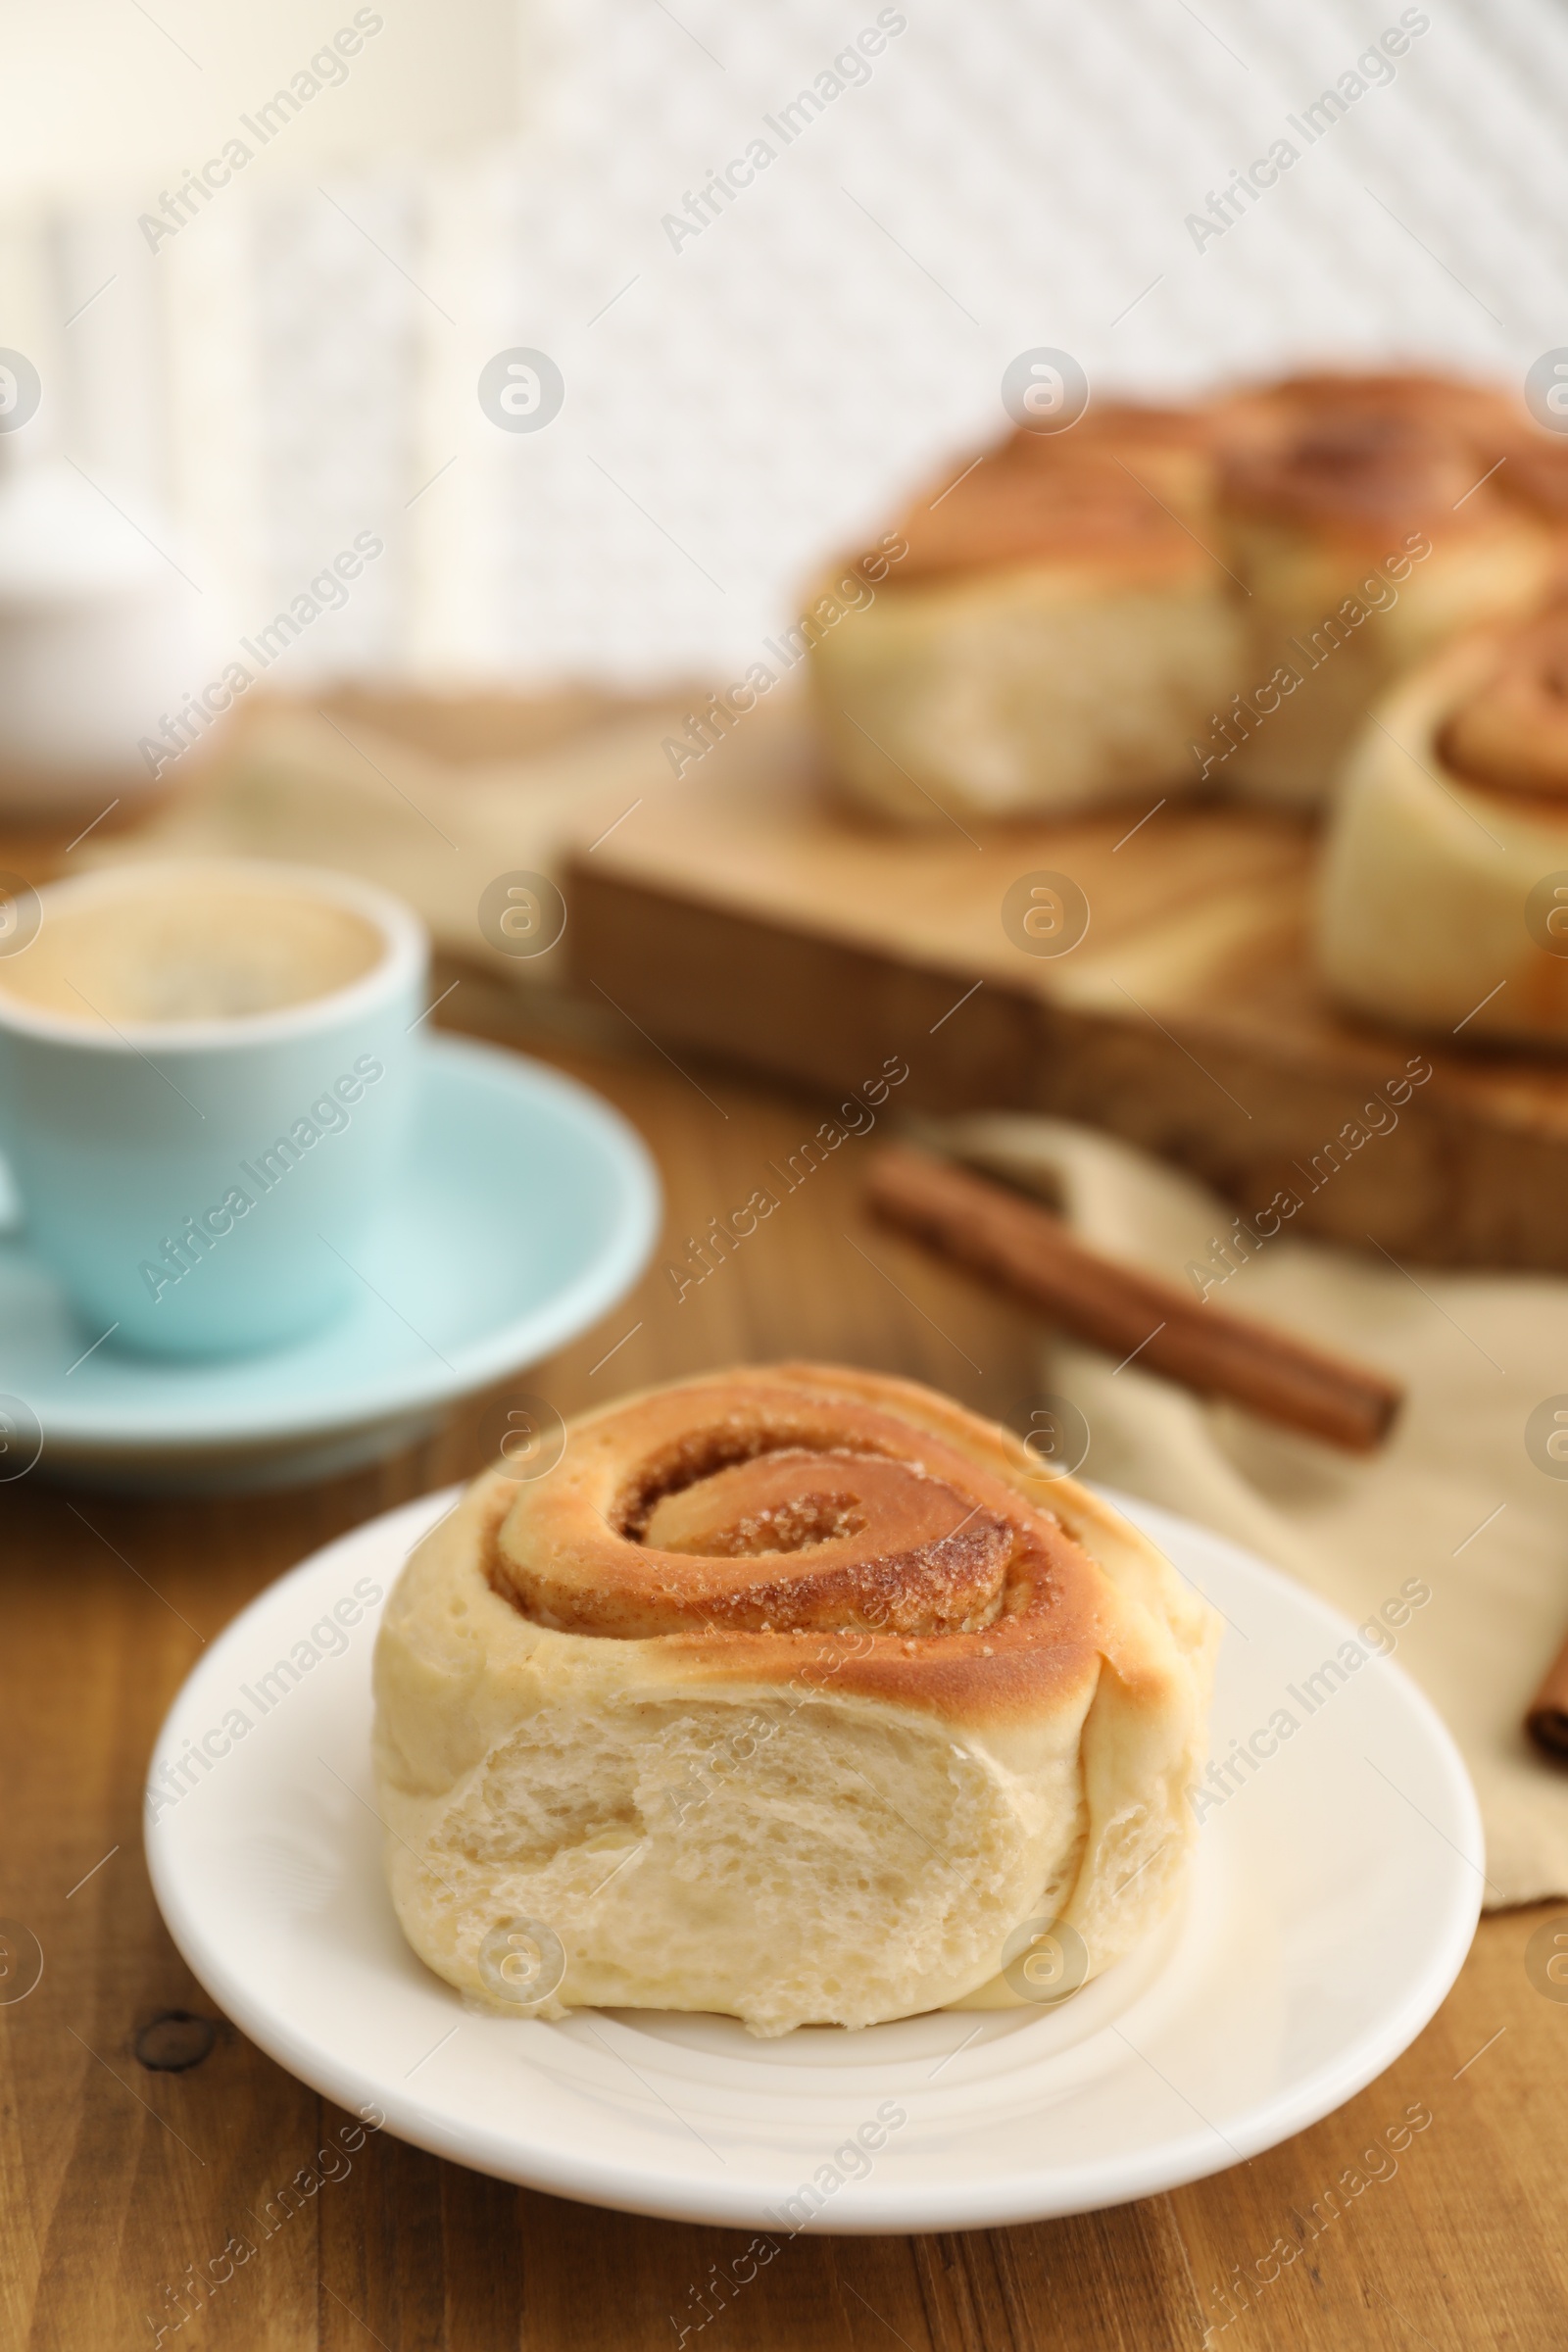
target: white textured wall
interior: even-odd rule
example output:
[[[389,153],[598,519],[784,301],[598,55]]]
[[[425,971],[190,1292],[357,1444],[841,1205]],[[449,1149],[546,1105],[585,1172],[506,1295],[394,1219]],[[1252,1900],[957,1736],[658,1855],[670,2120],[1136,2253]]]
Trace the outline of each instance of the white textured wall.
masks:
[[[540,677],[743,669],[817,557],[879,515],[906,483],[1003,423],[998,379],[1019,349],[1046,343],[1077,354],[1097,386],[1172,393],[1298,358],[1429,355],[1517,379],[1544,348],[1566,342],[1568,18],[1549,0],[1435,0],[1395,74],[1310,147],[1286,122],[1401,18],[1390,0],[956,0],[900,7],[907,28],[704,233],[673,250],[661,219],[763,127],[879,11],[826,0],[564,0],[536,29],[535,124],[512,151],[237,187],[152,257],[99,211],[71,233],[122,266],[98,307],[96,369],[113,368],[117,337],[144,387],[133,401],[75,401],[98,419],[95,461],[166,492],[200,558],[199,575],[253,626],[365,526],[388,546],[342,613],[326,616],[288,659],[300,674],[347,665]],[[504,434],[481,414],[474,387],[485,359],[513,344],[543,348],[564,370],[566,405],[543,432]],[[1303,152],[1254,207],[1199,252],[1185,218],[1282,134]],[[32,267],[14,242],[0,262],[0,300]]]

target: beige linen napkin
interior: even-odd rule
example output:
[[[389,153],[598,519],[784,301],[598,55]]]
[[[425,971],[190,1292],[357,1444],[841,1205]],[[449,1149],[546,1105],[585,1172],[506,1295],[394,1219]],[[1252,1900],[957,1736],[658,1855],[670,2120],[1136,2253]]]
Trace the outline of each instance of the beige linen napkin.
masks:
[[[1560,1394],[1568,1410],[1568,1282],[1544,1276],[1443,1273],[1291,1238],[1284,1228],[1209,1297],[1384,1369],[1407,1385],[1408,1400],[1389,1444],[1371,1458],[1351,1457],[1222,1404],[1205,1404],[1162,1379],[1063,1339],[1050,1347],[1043,1386],[1077,1405],[1092,1431],[1084,1472],[1213,1528],[1289,1571],[1359,1623],[1414,1576],[1433,1592],[1397,1636],[1396,1657],[1438,1706],[1465,1756],[1486,1821],[1490,1908],[1568,1893],[1568,1770],[1541,1761],[1520,1733],[1521,1716],[1568,1627],[1568,1487],[1526,1451],[1526,1424],[1538,1406]],[[1233,1212],[1198,1183],[1115,1141],[1064,1121],[999,1114],[945,1123],[948,1146],[1047,1194],[1084,1239],[1181,1283],[1231,1226]]]

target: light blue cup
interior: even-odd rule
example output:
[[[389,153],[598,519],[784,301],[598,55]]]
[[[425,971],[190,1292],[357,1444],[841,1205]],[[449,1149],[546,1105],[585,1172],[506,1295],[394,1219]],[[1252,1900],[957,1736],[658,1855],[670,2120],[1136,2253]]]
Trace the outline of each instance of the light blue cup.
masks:
[[[398,1182],[415,1105],[429,950],[421,924],[397,899],[344,875],[254,861],[201,861],[115,867],[47,886],[36,894],[42,925],[68,901],[74,910],[152,879],[316,896],[367,919],[385,943],[380,959],[347,987],[278,1010],[216,1019],[126,1024],[55,1013],[0,989],[0,1141],[23,1204],[26,1243],[58,1277],[81,1318],[84,1341],[176,1357],[229,1356],[276,1346],[324,1324],[365,1289],[354,1267],[366,1232]]]

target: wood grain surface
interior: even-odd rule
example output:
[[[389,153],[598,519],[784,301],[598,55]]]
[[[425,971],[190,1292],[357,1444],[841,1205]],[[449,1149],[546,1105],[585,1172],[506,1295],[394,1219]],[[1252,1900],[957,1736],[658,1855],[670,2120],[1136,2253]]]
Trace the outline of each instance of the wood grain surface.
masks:
[[[1032,1107],[1087,1121],[1193,1168],[1253,1215],[1283,1188],[1300,1197],[1299,1226],[1362,1248],[1371,1228],[1386,1248],[1433,1263],[1568,1269],[1568,1060],[1384,1032],[1337,1013],[1317,980],[1310,947],[1318,838],[1300,820],[1254,808],[1150,801],[1067,822],[957,823],[901,834],[835,806],[806,717],[781,698],[760,706],[677,781],[652,768],[583,815],[566,870],[571,966],[655,1033],[800,1081],[847,1086],[860,1062],[898,1052],[911,1062],[907,1101],[930,1109]],[[1399,1126],[1367,1151],[1344,1148],[1344,1130],[1415,1054],[1430,1074],[1406,1100]],[[1029,882],[1064,875],[1086,928],[1025,934]]]
[[[281,2071],[218,2014],[177,1958],[154,1905],[140,1849],[140,1784],[160,1719],[203,1644],[272,1577],[366,1516],[476,1468],[477,1402],[438,1441],[364,1473],[298,1493],[193,1502],[123,1500],[24,1480],[0,1490],[0,1769],[5,1799],[0,1913],[12,1921],[0,1965],[16,1969],[36,1937],[44,1975],[24,1999],[0,2000],[0,2343],[10,2352],[96,2352],[161,2342],[237,2351],[667,2352],[683,2341],[706,2352],[1159,2352],[1210,2344],[1346,2352],[1545,2348],[1568,2339],[1568,2246],[1562,2227],[1568,2153],[1568,2006],[1535,1988],[1525,1947],[1554,1911],[1492,1917],[1440,2016],[1396,2066],[1339,2113],[1270,2154],[1173,2194],[1078,2219],[956,2236],[793,2240],[741,2290],[717,2286],[752,2235],[627,2217],[503,2185],[380,2135],[323,2164],[318,2154],[351,2121]],[[858,1140],[813,1175],[748,1246],[679,1302],[660,1268],[600,1327],[529,1378],[565,1411],[654,1378],[791,1351],[845,1358],[926,1380],[1004,1417],[1032,1392],[1036,1336],[1030,1321],[862,1217]],[[669,1248],[747,1197],[764,1160],[787,1156],[823,1115],[818,1100],[741,1087],[706,1065],[673,1066],[624,1023],[520,1034],[514,999],[468,974],[443,1009],[455,1025],[525,1045],[600,1086],[649,1137],[667,1185]],[[1364,2156],[1414,2106],[1432,2118],[1397,2156]],[[1323,2000],[1358,1962],[1352,1947],[1326,1964]],[[301,2173],[317,2184],[285,2218],[278,2191]]]

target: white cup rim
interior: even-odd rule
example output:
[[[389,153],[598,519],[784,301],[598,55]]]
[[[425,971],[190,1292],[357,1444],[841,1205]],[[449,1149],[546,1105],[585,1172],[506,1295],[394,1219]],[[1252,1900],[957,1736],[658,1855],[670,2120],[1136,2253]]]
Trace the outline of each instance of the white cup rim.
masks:
[[[290,1041],[351,1021],[418,979],[428,963],[429,940],[424,924],[406,903],[374,884],[339,870],[259,858],[196,856],[182,858],[133,859],[38,885],[36,894],[46,922],[50,904],[121,897],[132,881],[205,876],[227,887],[323,899],[368,920],[381,934],[383,953],[370,969],[339,988],[275,1010],[188,1020],[107,1023],[107,1016],[75,1016],[34,1005],[0,987],[0,1030],[87,1053],[143,1055],[236,1050]]]

